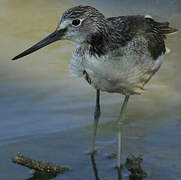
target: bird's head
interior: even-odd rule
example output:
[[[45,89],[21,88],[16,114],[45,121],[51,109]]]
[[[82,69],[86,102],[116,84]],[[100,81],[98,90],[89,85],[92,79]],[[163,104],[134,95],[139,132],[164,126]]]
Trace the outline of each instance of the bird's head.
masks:
[[[106,20],[103,14],[101,13],[96,9],[90,6],[77,6],[72,8],[65,11],[61,17],[58,23],[56,30],[48,36],[33,46],[12,59],[13,60],[15,60],[27,55],[56,41],[61,40],[70,40],[78,44],[80,44],[88,42],[92,39],[92,37],[97,35],[98,34],[102,33],[104,34],[106,30]]]
[[[103,14],[101,13],[96,9],[90,6],[76,6],[64,12],[63,16],[61,17],[57,27],[57,31],[63,31],[65,32],[63,36],[62,35],[62,39],[70,40],[79,44],[84,43],[91,35],[100,32],[103,28],[104,30],[105,22],[105,18]]]

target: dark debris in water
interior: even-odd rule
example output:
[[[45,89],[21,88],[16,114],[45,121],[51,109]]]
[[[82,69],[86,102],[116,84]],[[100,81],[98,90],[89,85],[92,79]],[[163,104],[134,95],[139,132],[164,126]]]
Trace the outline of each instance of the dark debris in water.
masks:
[[[122,169],[124,165],[125,166],[127,170],[131,173],[129,177],[130,180],[141,180],[146,177],[147,177],[147,173],[142,169],[141,164],[143,160],[141,156],[137,157],[132,154],[131,154],[127,156],[126,161],[122,166]],[[110,159],[116,159],[117,157],[117,153],[111,153],[106,156]]]
[[[144,160],[140,157],[137,157],[131,154],[129,155],[128,156],[126,160],[125,167],[126,167],[129,172],[130,170],[131,176],[130,174],[130,179],[138,180],[146,177],[147,175],[148,174],[144,171],[143,170],[141,166],[141,162]]]
[[[71,168],[58,165],[56,165],[52,163],[36,160],[30,158],[25,156],[20,153],[16,153],[13,158],[12,161],[12,162],[35,170],[34,176],[46,176],[50,178],[51,177],[57,177],[55,176],[61,173],[65,173],[63,172],[71,170]]]
[[[66,171],[72,170],[71,169],[71,168],[53,164],[53,163],[46,162],[32,159],[28,157],[26,157],[20,153],[16,153],[13,158],[12,161],[12,162],[29,168],[35,170],[35,171],[32,177],[26,180],[39,180],[41,179],[46,180],[54,178],[59,174],[63,173]],[[146,177],[147,177],[147,173],[142,169],[141,164],[143,160],[142,157],[137,157],[131,154],[129,155],[128,155],[125,163],[122,167],[121,169],[123,168],[123,166],[130,172],[129,179],[130,180],[141,180]],[[98,169],[97,169],[95,160],[94,155],[91,155],[91,159],[93,168],[94,174],[97,180],[100,180],[98,173]],[[111,153],[111,154],[107,156],[112,159],[117,157],[117,154],[115,153]],[[119,180],[122,180],[121,171],[119,168],[118,170],[120,176]],[[103,180],[109,180],[104,178]]]

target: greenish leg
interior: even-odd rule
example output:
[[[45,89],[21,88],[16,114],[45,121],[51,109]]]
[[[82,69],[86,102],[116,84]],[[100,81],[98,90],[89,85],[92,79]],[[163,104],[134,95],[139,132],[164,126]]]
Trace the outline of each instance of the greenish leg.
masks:
[[[121,160],[122,144],[122,126],[124,118],[125,112],[129,98],[128,94],[126,97],[125,95],[124,101],[122,105],[119,118],[118,125],[118,151],[117,162],[117,166],[120,170],[121,166],[121,162],[120,164]]]
[[[96,103],[94,115],[94,127],[93,134],[92,145],[91,154],[94,154],[95,152],[95,143],[97,131],[98,122],[101,114],[100,107],[100,90],[97,90],[96,95]]]

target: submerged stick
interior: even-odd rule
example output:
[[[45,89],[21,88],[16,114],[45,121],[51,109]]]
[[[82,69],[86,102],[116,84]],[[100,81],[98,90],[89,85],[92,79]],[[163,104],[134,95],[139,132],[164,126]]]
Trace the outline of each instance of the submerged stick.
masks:
[[[23,156],[21,153],[16,153],[13,158],[12,161],[14,163],[22,165],[34,170],[43,172],[51,174],[55,174],[64,173],[66,171],[68,171],[72,169],[68,167],[65,167],[57,165],[47,162],[45,162],[37,160],[32,159],[28,157]]]

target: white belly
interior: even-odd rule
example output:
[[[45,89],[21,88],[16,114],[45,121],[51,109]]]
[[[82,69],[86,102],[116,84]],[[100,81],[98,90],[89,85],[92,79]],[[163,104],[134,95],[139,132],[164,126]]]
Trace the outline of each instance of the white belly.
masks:
[[[107,56],[99,57],[90,56],[86,53],[83,57],[76,54],[73,54],[70,66],[70,71],[73,76],[82,77],[84,76],[84,71],[86,71],[89,76],[91,80],[91,84],[94,88],[99,89],[102,91],[113,92],[125,94],[140,94],[145,84],[159,68],[162,62],[162,55],[154,62],[151,57],[145,54],[146,57],[141,57],[144,59],[138,59],[138,57],[133,55],[129,55],[122,57],[111,59]]]

